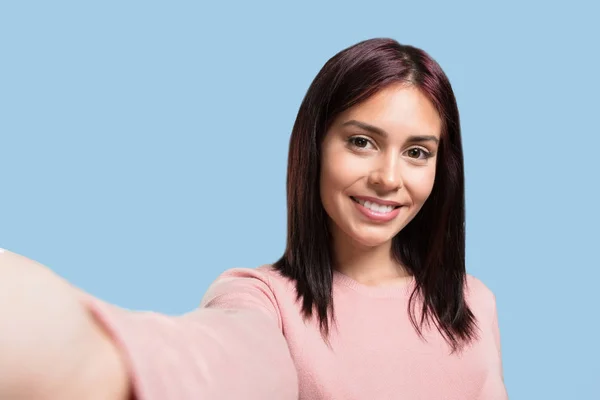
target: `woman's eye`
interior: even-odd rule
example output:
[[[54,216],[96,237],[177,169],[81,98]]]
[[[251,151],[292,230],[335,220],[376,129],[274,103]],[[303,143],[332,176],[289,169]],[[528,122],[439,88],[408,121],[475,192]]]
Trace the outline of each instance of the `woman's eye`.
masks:
[[[349,139],[349,143],[354,147],[363,149],[368,147],[371,144],[369,140],[365,138],[361,137],[353,137]]]
[[[412,148],[407,151],[408,155],[410,158],[421,159],[423,160],[428,158],[432,155],[431,154],[423,149],[419,148]]]

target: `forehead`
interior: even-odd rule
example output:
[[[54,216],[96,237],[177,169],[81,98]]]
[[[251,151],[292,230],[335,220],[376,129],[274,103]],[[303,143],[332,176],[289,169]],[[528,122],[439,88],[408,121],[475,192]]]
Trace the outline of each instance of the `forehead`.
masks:
[[[395,84],[380,91],[363,102],[343,112],[337,120],[341,125],[346,121],[354,119],[374,125],[386,131],[391,135],[398,134],[426,134],[440,136],[442,124],[440,116],[432,103],[418,88],[404,84]]]

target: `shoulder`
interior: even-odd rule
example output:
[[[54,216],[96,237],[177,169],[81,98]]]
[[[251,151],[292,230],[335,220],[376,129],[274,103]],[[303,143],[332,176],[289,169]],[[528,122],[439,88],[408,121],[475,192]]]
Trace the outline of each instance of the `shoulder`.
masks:
[[[281,302],[287,298],[291,298],[290,294],[293,293],[294,286],[291,280],[283,276],[271,265],[267,264],[252,268],[233,268],[226,270],[217,277],[207,290],[200,304],[202,308],[258,309],[266,312],[277,319],[281,325]]]
[[[481,298],[481,297],[486,298],[490,298],[494,296],[493,292],[478,278],[470,274],[466,274],[466,294],[470,296]]]
[[[494,293],[479,279],[467,273],[465,292],[465,299],[478,320],[492,322],[496,314],[496,299]]]
[[[254,268],[232,268],[225,271],[219,275],[209,288],[209,292],[214,296],[234,291],[243,292],[252,291],[258,289],[270,292],[275,296],[280,291],[285,290],[294,285],[290,278],[285,277],[270,264],[265,264]]]

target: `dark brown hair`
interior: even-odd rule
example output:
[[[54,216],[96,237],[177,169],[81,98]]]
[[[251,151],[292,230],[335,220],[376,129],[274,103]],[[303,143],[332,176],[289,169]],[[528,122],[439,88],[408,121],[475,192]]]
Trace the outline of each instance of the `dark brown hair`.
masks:
[[[319,188],[321,143],[333,120],[343,111],[362,102],[390,84],[401,82],[419,88],[435,106],[442,120],[442,133],[439,147],[435,181],[430,196],[414,219],[394,237],[392,247],[395,258],[404,265],[414,277],[416,285],[409,302],[410,319],[418,333],[422,334],[422,324],[432,322],[455,351],[474,338],[476,327],[475,318],[465,301],[464,290],[466,280],[465,259],[465,220],[463,159],[459,115],[455,97],[449,81],[439,65],[425,51],[385,38],[379,38],[360,42],[338,53],[325,64],[310,86],[300,107],[292,132],[289,151],[287,179],[287,207],[288,211],[287,244],[284,254],[274,265],[282,274],[294,280],[304,316],[309,319],[316,310],[322,333],[327,337],[333,316],[332,286],[333,276],[328,217],[321,203]],[[415,315],[415,303],[420,302],[420,316]]]

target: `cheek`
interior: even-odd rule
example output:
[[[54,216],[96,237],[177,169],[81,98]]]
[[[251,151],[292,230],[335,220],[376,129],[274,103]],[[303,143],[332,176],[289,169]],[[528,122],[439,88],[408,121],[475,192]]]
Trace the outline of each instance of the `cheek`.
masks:
[[[330,214],[331,208],[337,187],[339,186],[339,178],[337,174],[336,168],[334,168],[334,161],[329,154],[325,153],[321,162],[320,183],[320,194],[321,200],[328,214]]]
[[[435,177],[435,164],[430,167],[421,169],[410,176],[405,183],[409,189],[412,194],[413,200],[416,203],[423,203],[427,199],[431,192],[433,188]]]
[[[346,154],[343,151],[327,153],[323,159],[321,171],[321,190],[328,192],[339,192],[343,191],[352,185],[360,176],[362,168],[360,161],[350,155]]]
[[[320,186],[320,194],[321,202],[328,216],[337,223],[343,221],[344,210],[347,206],[344,199],[347,189],[351,187],[360,175],[361,168],[357,165],[356,157],[352,157],[341,150],[337,151],[324,152],[321,165]]]

